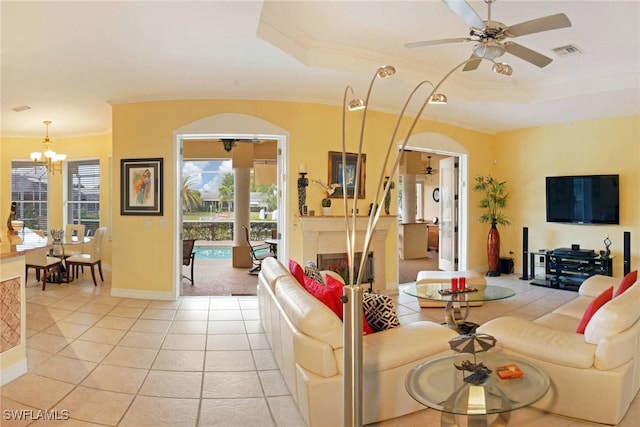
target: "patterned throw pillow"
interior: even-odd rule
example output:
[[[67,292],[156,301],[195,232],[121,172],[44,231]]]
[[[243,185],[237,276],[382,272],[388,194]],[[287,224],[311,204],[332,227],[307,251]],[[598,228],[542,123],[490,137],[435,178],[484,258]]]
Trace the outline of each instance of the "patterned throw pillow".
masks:
[[[394,303],[388,295],[368,292],[363,292],[363,309],[367,323],[370,325],[374,332],[377,332],[393,328],[400,325],[399,319],[396,310]]]
[[[305,275],[311,278],[324,285],[325,285],[322,275],[319,270],[315,263],[311,262],[313,261],[308,261],[306,264],[304,269]]]

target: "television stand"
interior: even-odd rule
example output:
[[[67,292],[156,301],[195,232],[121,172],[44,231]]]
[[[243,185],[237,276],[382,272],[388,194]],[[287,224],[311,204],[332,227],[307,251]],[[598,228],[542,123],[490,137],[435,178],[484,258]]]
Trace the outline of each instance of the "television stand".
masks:
[[[602,258],[600,255],[595,255],[595,251],[587,250],[580,250],[573,254],[569,253],[562,248],[558,250],[548,251],[539,251],[530,253],[530,274],[531,284],[540,286],[577,291],[584,280],[596,274],[611,276],[613,275],[613,257]],[[535,277],[535,261],[536,257],[544,257],[545,273],[544,279]]]

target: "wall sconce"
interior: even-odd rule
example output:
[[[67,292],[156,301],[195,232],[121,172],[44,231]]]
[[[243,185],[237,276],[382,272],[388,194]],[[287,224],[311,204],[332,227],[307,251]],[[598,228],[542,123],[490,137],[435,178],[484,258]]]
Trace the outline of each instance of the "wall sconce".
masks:
[[[306,188],[309,184],[309,180],[306,177],[306,165],[302,164],[299,167],[299,174],[300,176],[297,181],[298,195],[299,212],[301,216],[307,216],[306,195]]]

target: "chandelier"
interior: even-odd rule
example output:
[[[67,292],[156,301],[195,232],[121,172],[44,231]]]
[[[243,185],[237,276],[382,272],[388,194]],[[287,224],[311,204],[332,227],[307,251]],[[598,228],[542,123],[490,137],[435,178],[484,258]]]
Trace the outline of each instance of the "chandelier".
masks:
[[[51,142],[48,133],[48,126],[52,123],[49,119],[43,122],[46,127],[46,136],[42,143],[44,147],[42,152],[32,152],[30,156],[36,166],[45,166],[50,174],[54,174],[57,172],[62,172],[62,165],[67,156],[66,154],[58,154],[51,149]]]

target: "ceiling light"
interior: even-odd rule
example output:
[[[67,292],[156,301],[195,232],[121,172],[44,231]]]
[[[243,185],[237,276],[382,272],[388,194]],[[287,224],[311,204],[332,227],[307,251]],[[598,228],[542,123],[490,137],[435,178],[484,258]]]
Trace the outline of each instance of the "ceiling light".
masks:
[[[48,127],[52,122],[48,120],[43,122],[46,127],[46,136],[43,142],[43,152],[32,152],[30,155],[36,166],[45,166],[50,174],[54,174],[57,172],[62,172],[62,165],[67,156],[66,154],[58,154],[51,149],[51,142],[48,133]]]
[[[17,106],[12,108],[13,111],[16,112],[20,112],[28,110],[32,108],[31,106],[27,105],[23,105],[21,106]]]
[[[499,43],[494,40],[488,39],[476,44],[473,48],[473,52],[476,57],[492,60],[503,55],[505,51],[505,46]]]
[[[513,72],[513,70],[511,66],[505,63],[494,62],[494,64],[492,68],[492,71],[498,74],[509,76],[511,76]]]

